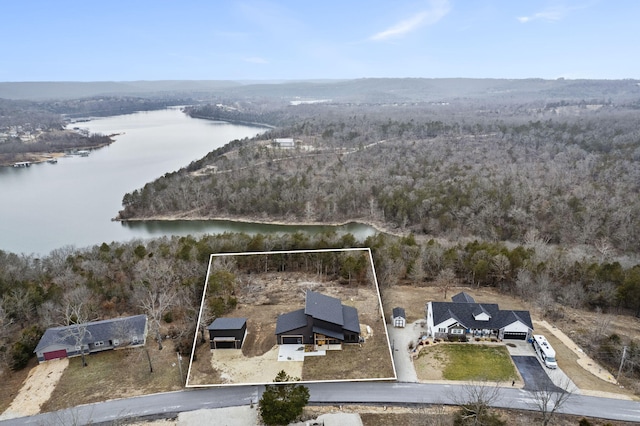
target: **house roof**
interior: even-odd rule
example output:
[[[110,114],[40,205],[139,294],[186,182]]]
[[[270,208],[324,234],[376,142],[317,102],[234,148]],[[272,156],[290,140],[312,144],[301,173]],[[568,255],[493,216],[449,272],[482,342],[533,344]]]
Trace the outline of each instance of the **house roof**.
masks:
[[[353,332],[360,333],[360,326],[359,322],[357,309],[353,307],[343,305],[342,307],[343,311],[343,315],[344,321],[343,329],[349,331]]]
[[[76,346],[76,337],[83,337],[80,343],[84,345],[99,341],[107,341],[111,339],[118,338],[125,339],[129,336],[144,336],[146,329],[147,319],[146,315],[138,315],[84,323],[79,325],[74,325],[54,327],[47,329],[33,352],[38,352],[51,345]],[[84,337],[74,333],[74,329],[80,329],[80,327],[86,327]]]
[[[475,303],[475,301],[473,297],[468,294],[464,292],[460,292],[452,297],[452,302],[457,303]]]
[[[312,329],[313,333],[317,333],[322,334],[326,336],[341,340],[344,340],[344,335],[342,332],[331,330],[317,326],[313,326]]]
[[[399,307],[395,307],[392,311],[392,317],[394,318],[401,317],[406,319],[406,316],[404,308]]]
[[[307,317],[305,314],[305,309],[301,309],[283,314],[278,316],[276,325],[276,329],[275,334],[279,334],[303,327],[307,325]]]
[[[216,318],[207,328],[207,330],[238,330],[243,328],[246,324],[247,318],[233,318]]]
[[[277,320],[275,333],[276,335],[288,332],[306,326],[309,317],[341,326],[343,330],[360,333],[360,327],[357,308],[343,305],[339,299],[308,290],[306,294],[306,301],[305,308],[279,315]],[[334,332],[326,331],[328,332],[317,331],[328,336],[339,338],[343,340],[345,336],[340,337]],[[313,329],[321,330],[317,325],[313,325]]]
[[[488,315],[490,317],[492,316],[483,306],[482,304],[477,304],[477,306],[472,312],[474,317],[476,317],[481,314],[484,313]]]
[[[533,330],[533,326],[529,312],[525,311],[500,310],[497,304],[490,304],[443,302],[431,302],[433,314],[433,321],[436,326],[449,319],[453,319],[465,327],[471,329],[500,329],[516,321],[520,321]],[[486,312],[491,318],[487,321],[479,321],[475,320],[475,312]]]
[[[309,290],[306,293],[305,314],[312,316],[313,318],[343,326],[344,322],[342,304],[339,299],[328,296]]]

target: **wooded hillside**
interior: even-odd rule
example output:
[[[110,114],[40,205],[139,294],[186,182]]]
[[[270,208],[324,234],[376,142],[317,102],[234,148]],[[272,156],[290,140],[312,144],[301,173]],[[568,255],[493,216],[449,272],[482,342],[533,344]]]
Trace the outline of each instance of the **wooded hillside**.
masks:
[[[471,237],[497,241],[523,241],[527,232],[534,231],[550,243],[598,245],[604,250],[637,251],[640,247],[640,158],[640,132],[637,128],[638,109],[635,104],[617,105],[610,103],[558,103],[539,105],[479,105],[462,102],[445,105],[364,105],[322,104],[281,107],[264,112],[216,107],[192,108],[187,112],[201,116],[209,114],[218,119],[228,116],[293,123],[273,130],[256,139],[232,142],[181,170],[167,175],[124,197],[120,220],[169,216],[206,218],[229,217],[295,222],[341,222],[353,220],[379,224],[387,228],[433,237]],[[296,149],[280,149],[271,141],[282,136],[296,139]]]

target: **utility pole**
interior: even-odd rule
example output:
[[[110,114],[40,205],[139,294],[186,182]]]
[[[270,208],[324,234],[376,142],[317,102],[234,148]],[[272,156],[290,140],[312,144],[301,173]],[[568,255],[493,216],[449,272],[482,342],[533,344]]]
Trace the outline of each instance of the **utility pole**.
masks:
[[[619,379],[623,366],[626,355],[627,346],[626,348],[626,346],[623,347],[623,352],[620,365],[616,379],[616,384],[619,384]]]

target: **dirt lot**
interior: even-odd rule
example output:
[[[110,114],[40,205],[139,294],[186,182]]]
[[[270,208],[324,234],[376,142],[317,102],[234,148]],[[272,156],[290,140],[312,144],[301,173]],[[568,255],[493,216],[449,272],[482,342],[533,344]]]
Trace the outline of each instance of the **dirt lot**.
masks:
[[[246,283],[235,291],[239,304],[227,317],[247,317],[247,335],[242,350],[226,350],[210,352],[206,344],[199,347],[196,353],[196,359],[192,364],[189,385],[236,383],[264,383],[271,382],[279,370],[284,369],[305,381],[327,380],[386,378],[394,377],[385,326],[380,313],[378,295],[374,282],[366,286],[350,286],[332,281],[325,281],[315,275],[295,273],[253,274],[242,281]],[[358,311],[362,335],[369,337],[362,345],[344,345],[343,351],[331,351],[325,356],[309,357],[303,363],[277,361],[277,350],[275,331],[278,315],[305,307],[305,290],[311,290],[340,299],[343,304],[355,307]]]

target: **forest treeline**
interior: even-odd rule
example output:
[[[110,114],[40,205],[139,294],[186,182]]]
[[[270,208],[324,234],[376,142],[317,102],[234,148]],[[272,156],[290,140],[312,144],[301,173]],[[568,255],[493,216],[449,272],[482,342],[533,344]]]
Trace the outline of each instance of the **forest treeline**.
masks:
[[[490,286],[505,294],[521,297],[553,319],[563,317],[565,307],[640,315],[640,265],[624,266],[614,261],[586,257],[578,259],[562,249],[550,245],[530,234],[526,244],[509,247],[503,243],[474,241],[448,245],[432,240],[418,242],[413,235],[398,237],[380,233],[358,242],[352,234],[339,235],[334,232],[311,235],[300,233],[292,234],[249,235],[228,233],[198,237],[165,237],[145,242],[105,243],[85,249],[60,248],[43,257],[20,255],[0,251],[0,356],[2,369],[19,369],[26,365],[43,331],[48,327],[143,313],[149,315],[150,337],[159,339],[168,334],[175,349],[189,355],[192,346],[210,255],[217,253],[280,251],[359,247],[371,247],[376,274],[383,298],[386,289],[400,285],[439,285],[445,294],[449,287],[461,284],[478,287]],[[232,275],[237,270],[257,272],[296,271],[325,276],[346,285],[360,285],[371,277],[368,260],[362,252],[347,251],[321,254],[297,253],[219,257],[216,270],[211,276],[204,316],[206,322],[232,311],[236,304],[234,286],[243,284]],[[600,333],[580,329],[575,337],[581,345],[609,367],[616,368],[623,346],[627,346],[626,372],[632,377],[640,372],[640,342],[624,335],[610,335],[603,327]]]
[[[640,132],[637,126],[638,111],[633,103],[622,107],[601,101],[532,105],[400,105],[396,106],[319,104],[280,108],[265,114],[258,108],[244,112],[241,119],[290,123],[250,140],[234,141],[177,172],[167,174],[124,197],[120,219],[172,216],[205,218],[230,217],[293,222],[330,222],[361,221],[416,234],[451,239],[469,237],[495,241],[523,242],[526,233],[533,230],[550,243],[567,245],[588,244],[606,251],[637,252],[640,246]],[[208,106],[189,109],[188,113],[222,119],[227,115],[239,117],[237,110]],[[276,149],[270,140],[288,136],[297,140],[297,149]]]

